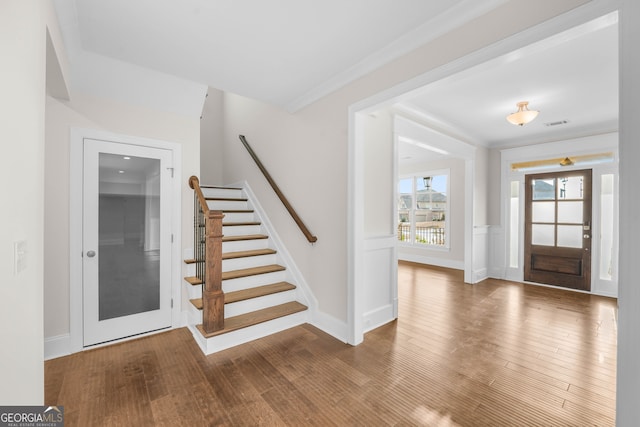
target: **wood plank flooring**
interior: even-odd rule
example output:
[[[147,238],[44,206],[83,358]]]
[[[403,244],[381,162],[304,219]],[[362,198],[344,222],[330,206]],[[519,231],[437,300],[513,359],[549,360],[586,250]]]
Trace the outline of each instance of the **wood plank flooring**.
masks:
[[[66,426],[202,426],[217,425],[240,426],[262,425],[369,426],[613,426],[615,422],[616,332],[616,301],[612,299],[491,279],[473,286],[462,283],[462,272],[403,263],[399,267],[399,319],[367,334],[363,344],[352,348],[307,324],[209,356],[203,355],[185,328],[45,362],[45,404],[65,406]]]

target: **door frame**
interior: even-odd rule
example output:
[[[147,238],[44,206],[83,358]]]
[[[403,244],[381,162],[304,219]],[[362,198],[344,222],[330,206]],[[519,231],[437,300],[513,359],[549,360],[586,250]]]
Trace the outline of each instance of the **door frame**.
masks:
[[[173,238],[171,250],[171,297],[173,301],[171,328],[181,327],[181,246],[181,168],[182,160],[181,145],[174,142],[124,135],[105,131],[82,128],[70,128],[70,198],[69,202],[70,234],[70,292],[69,296],[70,302],[69,314],[70,330],[70,354],[85,350],[83,343],[84,329],[83,324],[82,241],[83,189],[83,142],[85,138],[168,150],[172,152],[173,162],[173,178],[170,189],[173,201],[171,209],[171,227]],[[151,332],[102,344],[93,345],[86,348],[94,348],[164,331]]]

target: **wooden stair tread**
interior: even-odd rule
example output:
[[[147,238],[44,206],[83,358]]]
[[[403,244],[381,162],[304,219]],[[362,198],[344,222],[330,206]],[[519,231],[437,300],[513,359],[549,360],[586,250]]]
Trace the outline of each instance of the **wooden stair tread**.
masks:
[[[194,259],[185,259],[184,262],[186,264],[192,264],[196,263],[196,260]]]
[[[223,222],[223,227],[246,226],[261,225],[261,223],[257,221],[252,221],[250,222]]]
[[[306,310],[308,307],[298,302],[294,301],[283,304],[225,319],[225,326],[222,330],[210,333],[205,332],[201,324],[195,326],[205,338],[209,338],[262,323]]]
[[[191,284],[192,285],[200,285],[204,282],[201,279],[195,276],[190,276],[188,277],[184,277],[184,280]]]
[[[230,292],[224,294],[225,304],[248,300],[254,298],[270,295],[295,289],[296,286],[287,282],[279,282],[275,283],[242,290]],[[189,300],[198,310],[202,310],[202,298],[197,298]]]
[[[249,268],[222,272],[222,280],[227,280],[250,276],[275,272],[281,271],[285,270],[285,267],[275,264],[262,266]]]
[[[243,269],[234,270],[225,272],[222,272],[222,280],[227,280],[269,273],[281,271],[285,270],[286,268],[280,265],[272,264],[273,265],[268,265]],[[183,279],[192,285],[200,285],[204,282],[201,279],[195,276],[191,276],[187,277]]]
[[[233,259],[249,257],[255,256],[266,255],[276,254],[277,252],[276,250],[268,248],[263,249],[251,250],[244,251],[228,252],[222,254],[222,260],[229,259]]]
[[[259,234],[255,234],[254,235],[250,235],[228,236],[224,236],[222,239],[223,242],[239,241],[248,240],[253,240],[266,239],[269,237],[266,235]]]

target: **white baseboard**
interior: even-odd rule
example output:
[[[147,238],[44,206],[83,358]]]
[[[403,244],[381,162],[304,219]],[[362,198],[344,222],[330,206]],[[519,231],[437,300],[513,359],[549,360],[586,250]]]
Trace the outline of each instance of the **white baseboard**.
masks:
[[[44,343],[44,360],[48,360],[64,356],[71,354],[70,338],[70,334],[65,334],[57,336],[45,338]]]
[[[389,304],[363,314],[364,333],[366,333],[394,320],[395,320],[394,314],[393,305]]]
[[[487,268],[481,268],[473,271],[473,283],[477,283],[486,279],[489,277]]]
[[[454,269],[460,270],[464,270],[464,261],[451,260],[433,257],[429,257],[425,256],[410,254],[403,254],[398,251],[398,259],[400,260],[424,264],[437,266]]]
[[[311,315],[309,321],[310,324],[326,333],[343,342],[348,342],[348,327],[347,323],[325,313],[315,310]]]

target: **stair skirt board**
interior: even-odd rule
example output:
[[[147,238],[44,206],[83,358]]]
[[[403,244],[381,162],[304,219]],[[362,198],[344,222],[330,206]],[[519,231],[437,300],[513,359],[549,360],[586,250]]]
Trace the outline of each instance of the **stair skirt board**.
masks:
[[[308,311],[303,311],[283,317],[282,317],[234,331],[229,333],[218,335],[211,338],[205,338],[195,325],[191,324],[187,327],[191,330],[195,340],[205,355],[208,355],[267,336],[297,326],[308,323]]]

